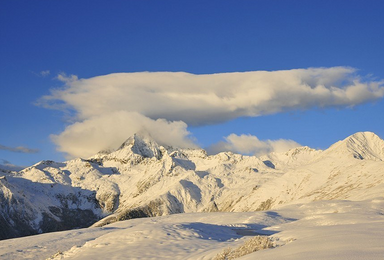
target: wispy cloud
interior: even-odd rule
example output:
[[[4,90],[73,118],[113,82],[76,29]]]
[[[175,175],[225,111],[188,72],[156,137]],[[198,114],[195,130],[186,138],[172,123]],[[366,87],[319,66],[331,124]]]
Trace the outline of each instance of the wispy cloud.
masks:
[[[301,146],[300,144],[292,140],[283,139],[273,140],[259,140],[256,136],[252,135],[240,135],[232,134],[226,137],[225,136],[225,141],[220,142],[211,146],[207,149],[210,154],[214,154],[225,151],[231,151],[237,153],[253,155],[259,156],[273,152],[285,152],[293,148]]]
[[[50,75],[50,70],[43,70],[45,71],[41,71],[40,74],[42,77],[45,77]]]
[[[25,153],[37,153],[40,151],[37,149],[33,149],[21,146],[16,147],[12,147],[6,146],[0,144],[0,150],[4,150],[12,152]]]
[[[34,71],[30,71],[31,73],[38,77],[44,77],[42,78],[49,76],[51,74],[50,70],[43,70],[39,72]]]
[[[122,142],[134,130],[144,128],[153,136],[157,136],[157,141],[168,140],[170,128],[177,138],[177,145],[189,146],[193,144],[186,129],[187,125],[204,125],[224,122],[234,118],[245,116],[259,116],[292,110],[304,110],[313,108],[344,107],[352,107],[359,104],[376,100],[384,96],[383,82],[371,80],[363,81],[354,68],[344,67],[334,67],[330,68],[314,68],[279,71],[258,71],[238,73],[226,73],[197,75],[181,72],[159,72],[119,73],[85,79],[80,79],[75,76],[62,74],[56,77],[66,85],[61,89],[52,90],[51,94],[40,99],[39,104],[45,107],[75,111],[75,123],[66,128],[64,132],[53,138],[61,151],[77,156],[91,153],[92,148],[83,151],[84,143],[100,143],[100,136],[116,136],[102,145],[111,146],[118,142]],[[75,152],[69,147],[69,143],[77,147]],[[95,149],[93,153],[97,152],[98,147],[91,145]],[[105,119],[111,125],[106,127]],[[157,134],[160,128],[163,135]]]

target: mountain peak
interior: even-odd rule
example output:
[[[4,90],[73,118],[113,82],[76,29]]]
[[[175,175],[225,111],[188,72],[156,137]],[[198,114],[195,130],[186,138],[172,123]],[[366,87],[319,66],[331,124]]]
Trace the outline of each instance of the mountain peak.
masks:
[[[361,139],[374,140],[378,140],[378,139],[382,141],[382,139],[374,133],[369,131],[364,131],[366,132],[358,132],[354,134],[353,134],[345,139]]]
[[[134,135],[130,137],[119,147],[117,151],[122,150],[130,149],[133,153],[140,155],[144,157],[150,157],[148,158],[156,157],[158,160],[161,156],[161,153],[159,145],[156,142],[149,134],[139,133],[135,133]]]
[[[371,132],[359,132],[350,136],[343,140],[338,142],[331,146],[328,150],[330,151],[334,151],[336,150],[340,152],[345,151],[352,155],[358,159],[383,160],[384,160],[384,141],[380,137],[375,134]]]

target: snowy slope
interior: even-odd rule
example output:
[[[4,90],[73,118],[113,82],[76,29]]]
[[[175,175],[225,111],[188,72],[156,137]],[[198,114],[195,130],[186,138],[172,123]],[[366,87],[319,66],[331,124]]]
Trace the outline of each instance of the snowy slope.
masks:
[[[45,232],[62,230],[88,226],[98,220],[102,212],[95,198],[95,193],[89,190],[85,190],[78,187],[74,187],[67,183],[69,179],[66,173],[60,172],[54,167],[49,174],[44,170],[37,170],[40,168],[48,169],[53,166],[51,162],[42,162],[25,171],[26,175],[32,178],[23,178],[20,173],[10,172],[0,172],[0,215],[3,219],[0,222],[0,238],[7,238],[28,235]],[[30,171],[36,172],[30,175]]]
[[[297,260],[320,259],[335,259],[339,260],[364,259],[383,259],[384,249],[382,242],[384,238],[384,198],[378,199],[357,202],[349,201],[322,201],[286,206],[278,210],[240,213],[201,213],[177,214],[161,217],[136,219],[118,222],[99,228],[90,228],[70,231],[51,233],[34,236],[34,239],[23,238],[1,241],[0,246],[0,259],[7,259],[103,259],[206,259],[212,259],[229,247],[234,249],[244,244],[250,237],[260,233],[268,236],[275,246],[243,256],[241,259],[266,259],[270,260],[291,259]]]
[[[90,226],[100,226],[117,221],[139,217],[160,216],[178,213],[227,211],[250,211],[280,208],[284,205],[321,200],[349,199],[354,200],[372,199],[381,195],[384,188],[384,141],[374,134],[369,132],[355,134],[323,151],[312,149],[308,147],[299,147],[282,154],[272,154],[263,157],[245,156],[227,152],[210,156],[202,149],[181,149],[160,146],[148,136],[135,135],[131,137],[115,151],[103,151],[88,159],[76,159],[61,163],[44,161],[18,172],[0,172],[0,214],[5,219],[0,236],[6,238],[43,232]]]

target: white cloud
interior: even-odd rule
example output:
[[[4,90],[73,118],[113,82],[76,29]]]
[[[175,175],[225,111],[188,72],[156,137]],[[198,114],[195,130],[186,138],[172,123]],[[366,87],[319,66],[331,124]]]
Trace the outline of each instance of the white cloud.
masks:
[[[232,134],[224,138],[226,140],[215,144],[208,148],[208,152],[211,154],[215,154],[221,152],[227,151],[231,151],[235,153],[248,154],[259,156],[273,152],[285,152],[293,148],[301,146],[300,144],[292,140],[281,139],[277,140],[267,140],[263,141],[252,135],[240,135]]]
[[[76,82],[78,79],[79,78],[75,75],[68,76],[64,73],[59,73],[61,74],[58,74],[57,78],[58,80],[63,82],[69,84],[72,82]]]
[[[169,145],[177,147],[196,147],[190,138],[187,129],[187,125],[182,121],[169,122],[163,119],[154,120],[134,112],[117,111],[107,114],[103,114],[99,116],[93,117],[84,121],[75,123],[69,126],[59,135],[52,135],[53,142],[58,146],[58,150],[66,153],[73,157],[88,157],[93,155],[102,150],[117,148],[130,136],[136,133],[144,131],[151,135],[159,144],[165,145]]]
[[[85,79],[79,79],[75,76],[58,75],[58,78],[66,84],[65,88],[52,91],[51,95],[42,98],[40,103],[51,107],[63,102],[70,108],[76,111],[79,120],[85,120],[101,114],[106,114],[116,111],[136,112],[154,119],[163,118],[169,120],[180,120],[185,122],[189,125],[201,125],[222,122],[242,116],[257,116],[295,109],[308,109],[314,107],[327,107],[352,106],[377,99],[384,96],[383,84],[379,82],[361,82],[354,73],[354,69],[342,67],[317,68],[276,71],[261,71],[238,73],[228,73],[197,75],[180,72],[159,72],[119,73]]]
[[[75,111],[74,119],[76,123],[67,127],[63,133],[55,137],[60,150],[75,156],[82,155],[80,143],[84,142],[89,143],[92,148],[94,143],[100,142],[100,138],[106,140],[101,142],[113,146],[117,141],[127,137],[133,129],[147,127],[151,128],[151,135],[156,135],[159,140],[166,138],[154,132],[160,132],[162,128],[156,129],[155,124],[160,124],[158,119],[162,119],[168,130],[163,133],[166,137],[170,128],[175,126],[180,145],[192,144],[188,136],[185,124],[181,128],[182,121],[189,125],[202,125],[219,123],[242,116],[260,116],[289,110],[308,109],[315,107],[350,107],[361,103],[373,101],[384,96],[383,82],[363,81],[356,74],[354,69],[346,67],[334,67],[332,68],[315,68],[278,71],[260,71],[237,73],[226,73],[199,75],[180,72],[157,72],[119,73],[85,79],[80,79],[76,76],[62,74],[56,77],[66,85],[62,89],[52,90],[51,94],[40,99],[39,104],[45,107],[71,111]],[[110,135],[112,129],[117,137],[101,135],[101,130]],[[87,148],[86,155],[92,151],[98,152],[94,149]],[[83,142],[70,142],[78,140],[81,135]],[[132,121],[132,113],[135,113],[136,121]],[[130,131],[124,132],[128,124]],[[106,125],[105,120],[115,129]],[[152,124],[143,122],[158,122]],[[68,147],[69,142],[73,148]]]

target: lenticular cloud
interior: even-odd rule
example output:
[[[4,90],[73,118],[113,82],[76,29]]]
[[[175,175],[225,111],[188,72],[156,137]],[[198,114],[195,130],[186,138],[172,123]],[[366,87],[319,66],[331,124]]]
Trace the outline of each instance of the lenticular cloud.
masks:
[[[318,107],[322,108],[333,107],[349,107],[366,102],[373,101],[384,96],[383,82],[371,81],[362,81],[354,69],[346,67],[334,67],[330,68],[319,68],[299,69],[280,71],[261,71],[211,74],[199,75],[181,72],[159,72],[117,73],[85,79],[79,79],[75,76],[60,75],[58,79],[64,82],[65,86],[61,89],[53,90],[50,95],[42,97],[39,103],[45,107],[74,110],[76,123],[70,126],[61,134],[53,138],[62,151],[78,156],[82,153],[80,148],[76,153],[70,152],[65,143],[77,144],[73,141],[80,136],[92,143],[92,136],[113,134],[120,136],[115,131],[124,132],[124,128],[132,129],[144,128],[152,135],[161,136],[156,132],[161,132],[165,135],[164,139],[169,139],[166,135],[171,127],[177,138],[177,144],[184,146],[191,146],[192,142],[186,129],[186,125],[203,125],[219,123],[242,116],[258,116],[276,113],[289,110],[302,110]],[[92,122],[94,131],[104,131],[98,134],[88,135],[82,131],[88,131]],[[110,124],[115,125],[106,131],[102,118],[108,118]],[[116,113],[125,113],[129,115],[125,121]],[[158,124],[158,119],[164,120],[165,124],[158,127],[151,127]],[[182,122],[188,124],[181,127]],[[126,131],[125,137],[131,131]],[[135,121],[128,119],[135,117]],[[119,118],[115,123],[114,118]],[[133,112],[137,116],[131,116]],[[167,125],[166,130],[162,128]]]

